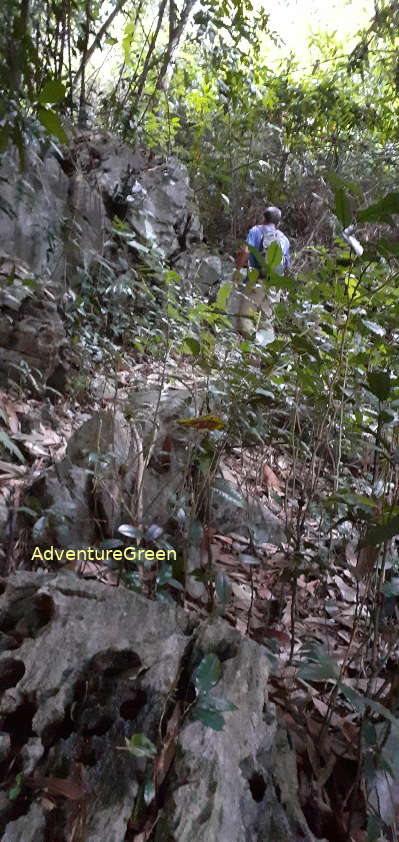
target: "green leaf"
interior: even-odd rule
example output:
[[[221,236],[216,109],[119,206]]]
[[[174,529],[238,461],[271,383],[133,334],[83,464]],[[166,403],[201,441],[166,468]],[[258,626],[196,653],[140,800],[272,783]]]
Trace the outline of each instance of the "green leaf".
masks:
[[[382,588],[382,591],[386,597],[399,596],[399,577],[396,577],[391,580],[385,583]]]
[[[223,572],[217,572],[215,579],[215,588],[217,596],[222,605],[226,605],[231,599],[232,591],[230,580],[228,576]]]
[[[224,698],[220,697],[216,697],[208,695],[202,695],[198,702],[198,706],[202,708],[206,708],[210,710],[221,712],[232,712],[239,709],[235,704]]]
[[[376,815],[369,815],[367,819],[367,842],[378,842],[379,839],[381,839],[381,834],[384,828],[384,821],[380,816]]]
[[[9,126],[6,124],[0,128],[0,154],[4,153],[6,150],[8,145],[10,130]]]
[[[141,538],[143,534],[138,528],[132,525],[128,524],[123,524],[119,526],[117,531],[123,535],[129,538]]]
[[[320,359],[319,351],[311,342],[302,335],[294,335],[292,339],[292,345],[295,351],[300,354],[308,353],[313,357],[318,360]]]
[[[23,774],[19,772],[16,776],[14,785],[8,792],[8,798],[11,800],[16,800],[21,792],[23,784]]]
[[[25,458],[22,453],[9,436],[4,430],[0,430],[0,442],[9,452],[17,457],[21,462],[25,463]]]
[[[185,338],[182,349],[182,353],[192,353],[195,357],[199,355],[201,350],[201,346],[199,341],[193,337],[189,336]]]
[[[244,499],[240,493],[227,481],[222,479],[215,479],[212,486],[212,490],[217,494],[221,496],[229,503],[233,505],[238,508],[244,508],[246,504]]]
[[[52,103],[56,103],[60,102],[64,99],[66,91],[65,87],[60,81],[56,80],[47,80],[44,85],[42,90],[39,96],[39,101],[41,104]]]
[[[282,263],[283,255],[282,249],[280,245],[275,240],[267,248],[265,257],[267,266],[273,268],[280,265]]]
[[[52,110],[41,107],[38,109],[37,116],[39,121],[46,130],[57,137],[61,143],[68,144],[68,138],[62,125],[59,116]]]
[[[135,733],[130,739],[126,739],[126,746],[131,753],[138,757],[147,757],[151,758],[157,755],[157,748],[143,733]]]
[[[382,199],[357,213],[358,220],[362,222],[366,221],[373,222],[391,222],[391,214],[399,214],[399,192],[391,192]]]
[[[216,307],[223,310],[225,307],[228,298],[231,292],[233,284],[230,282],[223,283],[218,292],[216,300]]]
[[[298,675],[304,680],[309,681],[319,682],[329,680],[338,681],[339,677],[339,671],[336,662],[320,647],[316,648],[312,647],[309,653],[314,663],[307,663],[300,667]]]
[[[372,528],[368,531],[364,540],[361,545],[364,546],[377,546],[382,544],[394,537],[399,535],[399,515],[396,516],[383,525],[379,525]]]
[[[151,778],[148,778],[145,783],[144,790],[144,801],[147,806],[154,800],[155,796],[155,789],[153,781]]]
[[[379,371],[367,372],[368,389],[381,401],[385,401],[388,397],[390,393],[391,387],[390,377],[389,372]]]
[[[256,331],[255,339],[255,343],[257,346],[264,347],[273,342],[275,338],[275,336],[273,328],[267,328],[269,329],[264,329]]]
[[[214,653],[210,653],[203,657],[200,663],[194,672],[194,678],[197,691],[201,694],[206,694],[211,688],[217,684],[221,676],[221,664],[218,657]]]
[[[196,705],[193,709],[192,714],[192,719],[199,721],[204,725],[212,729],[212,730],[219,731],[223,730],[224,724],[224,720],[222,715],[218,712],[211,710],[208,708],[203,708]]]
[[[341,189],[345,190],[354,195],[361,195],[361,187],[354,182],[351,182],[343,178],[334,172],[327,172],[325,175],[326,180],[328,181],[332,188],[336,190]]]
[[[345,229],[351,224],[352,218],[352,213],[350,205],[348,199],[344,190],[341,186],[335,192],[335,208],[334,210],[335,214],[342,224]]]

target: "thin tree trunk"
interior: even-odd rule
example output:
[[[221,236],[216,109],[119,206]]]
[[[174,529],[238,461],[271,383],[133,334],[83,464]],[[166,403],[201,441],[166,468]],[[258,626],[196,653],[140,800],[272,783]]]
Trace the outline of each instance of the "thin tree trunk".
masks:
[[[73,81],[74,87],[84,72],[87,64],[95,51],[100,45],[102,37],[104,36],[119,12],[122,11],[124,5],[126,4],[127,0],[119,0],[116,6],[99,30],[90,46],[87,50],[75,75]]]
[[[85,31],[83,48],[82,53],[82,60],[81,64],[82,68],[80,89],[78,122],[79,128],[86,128],[86,94],[85,75],[87,59],[88,45],[90,26],[91,4],[91,0],[86,0],[85,9]]]
[[[156,46],[157,39],[161,28],[167,3],[167,0],[162,0],[159,6],[158,19],[155,31],[151,39],[142,71],[138,80],[138,82],[134,92],[136,100],[139,100],[143,91],[147,78],[150,67],[151,58]]]
[[[28,31],[28,24],[30,8],[30,0],[21,0],[17,29],[18,35],[17,40],[13,31],[11,34],[8,50],[9,56],[9,76],[10,82],[9,87],[10,91],[18,91],[21,85],[22,67],[24,47],[24,41]],[[14,29],[16,20],[12,27]]]

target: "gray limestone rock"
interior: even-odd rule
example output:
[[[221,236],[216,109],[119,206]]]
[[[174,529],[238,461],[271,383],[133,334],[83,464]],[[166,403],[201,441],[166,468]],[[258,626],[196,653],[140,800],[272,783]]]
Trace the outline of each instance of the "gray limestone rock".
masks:
[[[4,382],[7,377],[17,382],[25,382],[39,391],[43,386],[59,364],[66,344],[64,327],[57,310],[57,303],[54,287],[48,278],[33,277],[28,266],[18,259],[5,254],[0,254],[0,381]]]
[[[155,842],[183,842],[217,840],[221,842],[281,842],[314,841],[298,804],[294,756],[277,724],[274,706],[268,701],[267,686],[269,665],[263,648],[242,636],[221,619],[202,621],[173,606],[148,601],[137,594],[80,579],[70,572],[55,575],[18,572],[2,583],[0,602],[0,627],[19,640],[19,648],[0,654],[0,676],[3,692],[0,702],[0,727],[19,748],[20,793],[15,802],[6,798],[16,779],[12,749],[6,756],[0,802],[0,834],[8,842],[44,842],[49,839],[67,840],[67,829],[80,820],[80,838],[86,842],[119,842],[141,832],[147,820],[155,821]],[[232,701],[237,709],[224,714],[224,730],[215,732],[191,717],[194,670],[205,654],[214,653],[221,663],[221,678],[212,694]],[[138,757],[123,749],[133,734],[144,734],[160,753],[177,699],[187,710],[176,736],[177,746],[163,781],[161,800],[143,801],[143,786],[153,778],[154,760],[149,756]],[[15,807],[23,809],[15,820]]]
[[[137,455],[129,424],[120,412],[103,411],[96,413],[81,426],[70,438],[64,459],[43,473],[30,488],[29,495],[33,495],[42,505],[41,516],[34,526],[32,538],[38,546],[76,547],[93,544],[96,538],[110,538],[120,524],[128,515],[131,495],[137,470]]]

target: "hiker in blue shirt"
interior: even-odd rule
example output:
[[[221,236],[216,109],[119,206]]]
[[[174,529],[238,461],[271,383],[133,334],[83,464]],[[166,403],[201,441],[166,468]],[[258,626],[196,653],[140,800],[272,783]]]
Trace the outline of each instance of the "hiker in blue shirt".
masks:
[[[247,265],[249,256],[249,268],[259,268],[255,256],[249,252],[248,245],[256,248],[260,253],[264,253],[270,244],[274,241],[278,242],[282,250],[283,256],[282,263],[273,269],[279,274],[283,275],[290,265],[290,243],[287,237],[277,228],[281,221],[281,212],[277,207],[269,206],[264,211],[263,215],[264,219],[263,224],[252,227],[247,235],[246,244],[240,250],[237,256],[236,264],[236,268],[240,269]]]
[[[282,252],[282,259],[280,264],[273,267],[273,271],[282,276],[290,265],[290,243],[287,237],[278,229],[281,219],[281,211],[273,205],[265,208],[263,216],[263,224],[252,227],[247,235],[246,244],[242,246],[237,255],[236,262],[237,280],[241,274],[241,270],[249,264],[249,269],[259,269],[258,282],[248,284],[248,272],[246,279],[242,279],[245,285],[237,288],[235,298],[236,320],[236,327],[242,336],[249,338],[258,327],[263,314],[263,317],[272,331],[273,305],[279,299],[279,293],[271,289],[267,292],[262,282],[262,271],[254,255],[249,252],[249,246],[256,248],[263,257],[272,242],[276,242],[280,245]]]

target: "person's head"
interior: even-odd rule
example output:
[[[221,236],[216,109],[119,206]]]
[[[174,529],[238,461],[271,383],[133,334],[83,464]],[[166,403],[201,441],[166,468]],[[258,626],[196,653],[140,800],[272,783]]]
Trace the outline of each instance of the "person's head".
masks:
[[[264,216],[264,224],[272,224],[276,226],[280,224],[282,215],[280,209],[273,206],[269,206],[265,208],[263,216]]]

